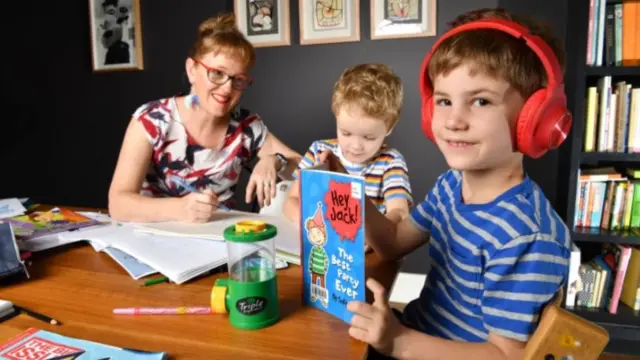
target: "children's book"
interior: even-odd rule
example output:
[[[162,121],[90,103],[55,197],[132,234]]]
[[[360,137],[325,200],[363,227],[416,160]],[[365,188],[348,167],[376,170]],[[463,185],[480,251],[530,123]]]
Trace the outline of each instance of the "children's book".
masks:
[[[23,241],[38,237],[77,229],[102,224],[100,222],[82,215],[74,211],[63,208],[57,208],[47,211],[35,211],[23,215],[5,219],[3,221],[10,223],[13,227],[16,238]]]
[[[303,289],[303,303],[329,313],[350,324],[352,313],[345,308],[349,301],[365,301],[365,265],[364,232],[365,183],[362,177],[332,172],[318,168],[310,168],[300,171],[300,189]]]
[[[5,360],[103,360],[111,359],[144,360],[157,360],[166,359],[168,355],[166,352],[150,352],[116,347],[108,345],[65,336],[39,329],[31,328],[0,345],[0,359]]]

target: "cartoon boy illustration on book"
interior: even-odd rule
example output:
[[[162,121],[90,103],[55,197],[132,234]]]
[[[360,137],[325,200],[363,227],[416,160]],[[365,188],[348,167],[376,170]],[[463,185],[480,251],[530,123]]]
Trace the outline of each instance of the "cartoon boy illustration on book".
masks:
[[[328,292],[326,288],[325,281],[329,263],[327,254],[324,247],[327,241],[327,229],[323,217],[322,204],[318,201],[318,206],[313,216],[308,218],[305,222],[305,229],[309,240],[313,246],[311,250],[308,262],[309,269],[311,276],[311,284],[310,288],[311,294],[311,303],[319,299],[324,307],[328,308]]]

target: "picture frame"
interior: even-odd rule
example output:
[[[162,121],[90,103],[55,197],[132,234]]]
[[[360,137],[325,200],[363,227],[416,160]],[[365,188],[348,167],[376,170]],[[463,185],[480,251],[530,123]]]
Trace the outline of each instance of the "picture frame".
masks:
[[[290,11],[289,0],[234,0],[234,12],[238,28],[253,45],[255,48],[264,47],[285,46],[291,44],[290,35]]]
[[[93,72],[113,71],[144,70],[143,61],[140,0],[89,0],[89,8],[92,68]]]
[[[303,45],[354,42],[360,41],[360,0],[299,0],[299,12],[300,44]]]
[[[371,40],[436,36],[436,4],[437,0],[371,0]]]

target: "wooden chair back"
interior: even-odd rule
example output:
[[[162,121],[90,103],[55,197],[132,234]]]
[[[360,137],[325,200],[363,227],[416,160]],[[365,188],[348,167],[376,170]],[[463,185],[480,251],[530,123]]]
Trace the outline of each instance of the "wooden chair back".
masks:
[[[563,293],[562,289],[543,310],[537,329],[527,343],[523,360],[597,360],[600,356],[609,341],[609,334],[605,329],[562,308]]]

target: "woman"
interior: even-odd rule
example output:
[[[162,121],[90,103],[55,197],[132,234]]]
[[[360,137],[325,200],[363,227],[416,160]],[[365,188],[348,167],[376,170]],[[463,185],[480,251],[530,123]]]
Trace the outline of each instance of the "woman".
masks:
[[[186,63],[186,72],[191,85],[191,94],[149,102],[136,110],[127,128],[109,192],[109,210],[113,218],[122,221],[148,222],[174,220],[194,222],[208,222],[217,208],[234,208],[234,190],[244,165],[258,158],[249,180],[245,199],[248,204],[256,196],[261,206],[270,204],[270,200],[275,194],[275,182],[278,174],[290,174],[301,157],[270,133],[259,116],[247,110],[236,108],[243,91],[252,82],[248,74],[255,61],[255,49],[236,27],[233,15],[221,15],[207,20],[200,25],[198,38]]]

